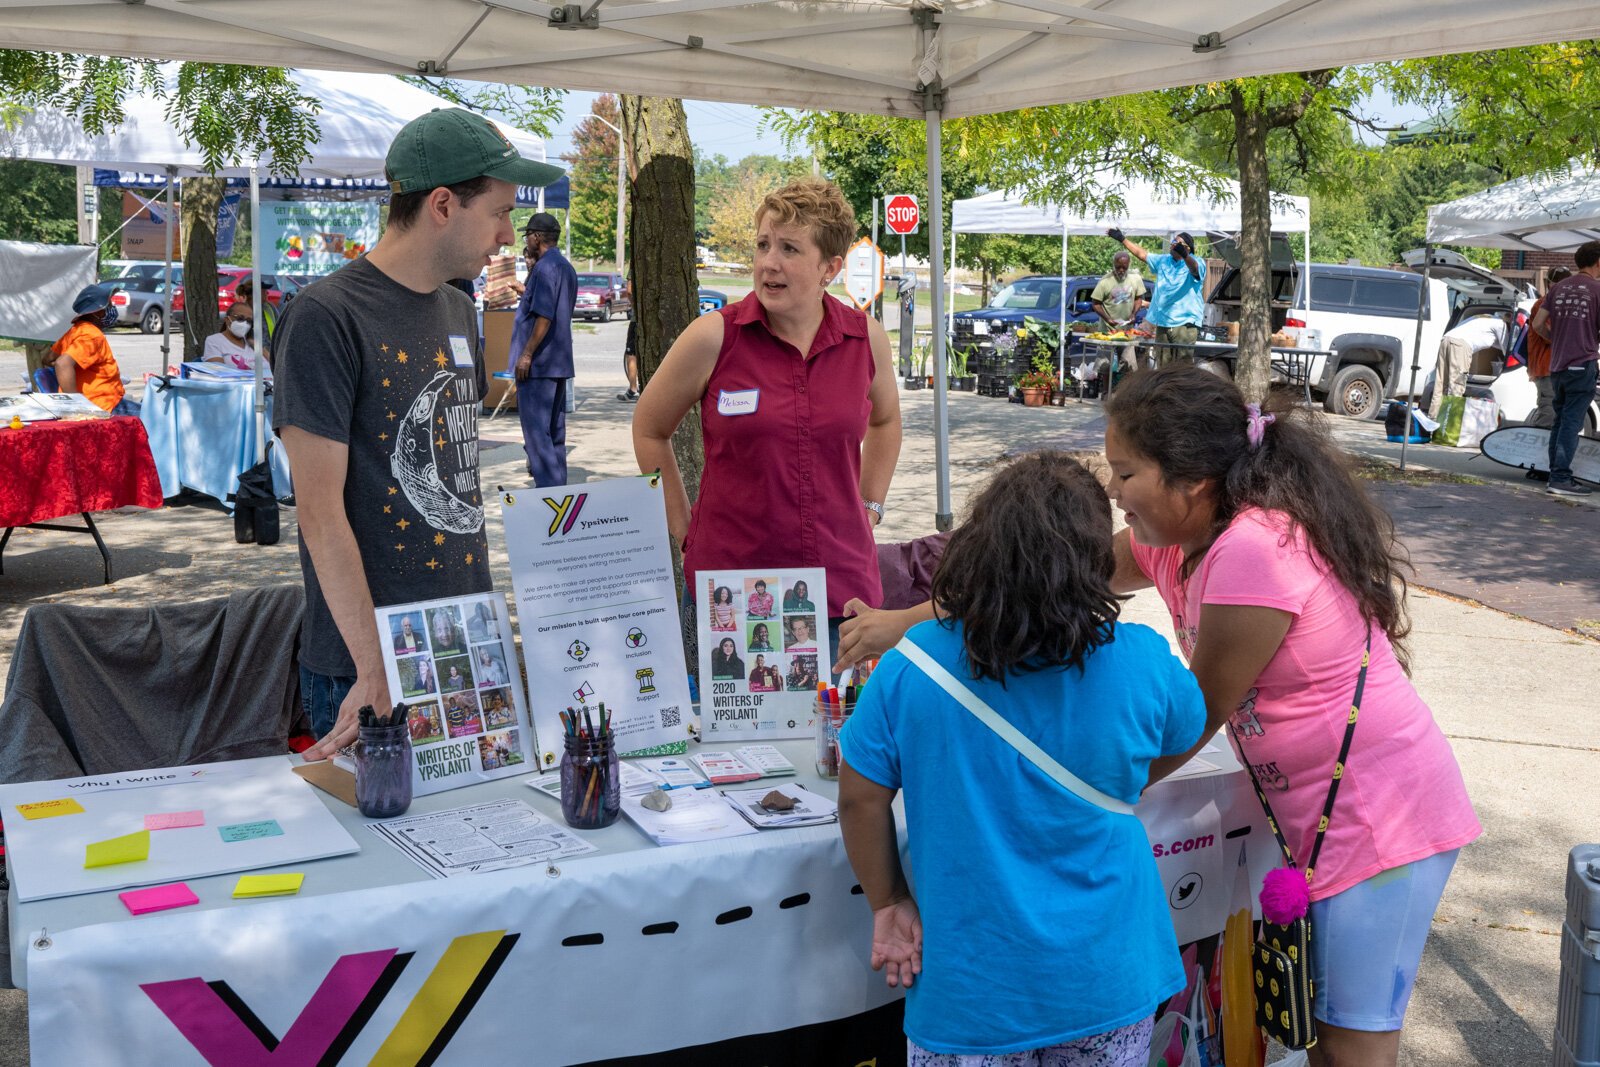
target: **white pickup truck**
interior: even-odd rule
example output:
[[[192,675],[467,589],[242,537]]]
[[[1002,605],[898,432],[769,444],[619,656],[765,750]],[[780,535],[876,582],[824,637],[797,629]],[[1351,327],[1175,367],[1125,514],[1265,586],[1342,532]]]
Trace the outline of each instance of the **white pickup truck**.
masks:
[[[1309,370],[1310,387],[1330,412],[1362,419],[1379,415],[1385,398],[1421,394],[1444,333],[1464,317],[1487,313],[1515,316],[1519,302],[1531,305],[1513,284],[1447,250],[1434,250],[1419,346],[1417,339],[1417,312],[1422,285],[1422,252],[1407,253],[1407,271],[1334,264],[1310,263],[1311,301],[1307,310],[1301,266],[1282,254],[1285,244],[1274,240],[1272,319],[1274,329],[1298,330],[1306,347],[1330,350],[1331,356],[1313,356]],[[1208,300],[1205,323],[1217,327],[1238,319],[1240,274],[1236,265],[1228,267]],[[1420,356],[1414,393],[1409,393],[1413,350]],[[1232,368],[1230,353],[1211,356]]]

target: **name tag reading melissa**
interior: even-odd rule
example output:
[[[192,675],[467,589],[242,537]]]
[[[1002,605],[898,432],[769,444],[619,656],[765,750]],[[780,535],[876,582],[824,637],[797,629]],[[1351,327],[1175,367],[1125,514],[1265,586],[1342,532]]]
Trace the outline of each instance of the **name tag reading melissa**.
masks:
[[[719,393],[717,409],[719,415],[728,416],[736,416],[754,414],[758,409],[759,389],[747,389],[749,390],[730,391],[724,390]]]
[[[473,367],[472,353],[465,336],[458,335],[450,335],[449,340],[453,362],[458,367]]]

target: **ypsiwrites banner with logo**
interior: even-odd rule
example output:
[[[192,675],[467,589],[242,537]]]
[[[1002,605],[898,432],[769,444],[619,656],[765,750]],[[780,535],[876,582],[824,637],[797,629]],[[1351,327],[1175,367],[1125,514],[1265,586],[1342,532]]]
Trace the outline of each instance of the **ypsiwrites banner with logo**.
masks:
[[[505,597],[498,592],[376,608],[375,612],[391,694],[408,708],[413,757],[413,795],[421,796],[534,769],[535,746],[518,668]]]
[[[539,744],[538,762],[552,768],[560,760],[563,731],[559,714],[568,708],[595,717],[604,703],[622,754],[669,754],[685,752],[691,709],[660,477],[646,476],[550,488],[530,488],[502,493],[504,528],[528,681],[528,699]]]
[[[702,694],[702,735],[706,741],[811,737],[815,729],[814,709],[819,682],[832,679],[826,620],[827,594],[823,568],[772,568],[742,572],[698,572],[694,575]]]
[[[271,258],[262,265],[265,272],[318,275],[331,273],[347,262],[358,258],[376,244],[379,236],[379,206],[373,201],[339,202],[284,201],[264,203],[261,208],[262,238]]]

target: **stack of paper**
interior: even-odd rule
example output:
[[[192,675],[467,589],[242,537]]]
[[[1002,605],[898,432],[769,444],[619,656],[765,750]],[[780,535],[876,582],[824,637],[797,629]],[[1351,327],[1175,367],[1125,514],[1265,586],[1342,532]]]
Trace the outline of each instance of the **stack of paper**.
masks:
[[[98,407],[80,393],[33,393],[28,395],[33,402],[42,406],[54,416],[61,419],[94,418],[109,418],[111,413]]]
[[[743,762],[762,777],[775,777],[792,776],[796,774],[796,767],[773,745],[753,745],[737,749],[735,753]]]
[[[719,785],[750,781],[767,777],[793,776],[796,772],[795,766],[773,745],[754,745],[744,747],[732,752],[724,751],[706,751],[690,757],[711,783]]]
[[[757,788],[725,791],[724,796],[754,828],[765,829],[825,824],[837,821],[837,806],[835,802],[808,790],[796,782],[770,788]],[[786,811],[773,811],[762,805],[763,799],[774,793],[778,793],[794,801],[794,807]]]
[[[51,410],[33,398],[33,394],[22,394],[14,396],[0,396],[0,426],[7,425],[15,417],[26,423],[55,420],[56,417]]]
[[[632,761],[636,766],[659,778],[664,787],[668,789],[691,788],[703,789],[711,785],[687,759],[674,757],[658,757],[654,758],[642,758]]]
[[[204,378],[220,380],[253,380],[254,376],[253,370],[239,368],[220,363],[215,363],[200,361],[191,361],[182,363],[183,375],[189,378]]]
[[[624,796],[621,800],[622,812],[647,836],[660,846],[705,841],[751,834],[756,830],[740,819],[732,806],[714,791],[700,791],[692,789],[677,789],[668,794],[672,802],[667,811],[660,812],[644,807],[638,796]]]

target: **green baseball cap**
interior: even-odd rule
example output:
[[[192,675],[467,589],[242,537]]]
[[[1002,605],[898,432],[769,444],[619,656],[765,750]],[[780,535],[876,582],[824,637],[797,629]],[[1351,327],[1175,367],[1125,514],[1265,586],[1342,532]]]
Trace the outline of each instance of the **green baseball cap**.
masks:
[[[393,194],[422,192],[486,176],[526,186],[544,187],[558,181],[565,172],[562,168],[521,157],[509,139],[488,119],[463,109],[435,109],[405,124],[386,154],[385,174]]]

